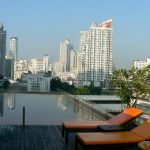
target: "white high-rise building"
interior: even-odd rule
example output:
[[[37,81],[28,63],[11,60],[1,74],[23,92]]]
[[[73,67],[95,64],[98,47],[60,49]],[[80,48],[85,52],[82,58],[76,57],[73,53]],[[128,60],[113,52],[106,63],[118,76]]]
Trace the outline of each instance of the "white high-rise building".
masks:
[[[3,75],[4,77],[5,71],[5,62],[6,48],[6,31],[2,29],[4,28],[2,23],[0,23],[0,75]]]
[[[18,46],[18,38],[16,37],[11,37],[10,40],[10,57],[14,58],[15,62],[17,60],[17,56]]]
[[[64,64],[64,71],[67,72],[65,71],[70,71],[70,51],[71,49],[72,51],[73,47],[70,41],[68,40],[63,41],[65,42],[60,43],[60,61],[59,59],[60,63]]]
[[[150,58],[149,57],[145,60],[147,61],[134,60],[133,63],[134,67],[140,69],[144,68],[145,67],[150,65]]]
[[[101,24],[93,23],[89,31],[86,31],[80,32],[80,50],[77,55],[77,74],[78,86],[82,86],[87,85],[94,84],[94,86],[100,86],[104,88],[108,88],[109,84],[109,79],[112,74],[112,40],[113,36],[112,19],[105,21]]]

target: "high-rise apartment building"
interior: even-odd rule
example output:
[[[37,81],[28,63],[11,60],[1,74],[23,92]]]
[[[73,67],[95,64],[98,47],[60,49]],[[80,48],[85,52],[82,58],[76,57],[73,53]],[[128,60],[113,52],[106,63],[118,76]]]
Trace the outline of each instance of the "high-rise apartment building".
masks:
[[[10,40],[10,57],[14,58],[15,62],[17,60],[17,56],[18,46],[18,38],[16,37],[11,37]]]
[[[134,60],[133,63],[134,67],[140,69],[144,68],[145,67],[150,65],[150,58],[149,57],[145,60],[147,61]]]
[[[77,74],[78,86],[81,86],[93,84],[95,86],[100,86],[104,88],[108,88],[109,84],[109,79],[112,74],[112,40],[113,36],[112,19],[105,21],[101,24],[93,23],[89,31],[84,31],[80,32],[80,50],[77,55]]]
[[[5,62],[6,48],[6,31],[2,29],[4,28],[2,23],[0,23],[0,74],[3,75],[4,75],[5,71]]]
[[[60,63],[64,64],[64,68],[63,66],[65,72],[68,71],[70,71],[70,50],[74,49],[73,48],[73,47],[70,41],[68,40],[63,41],[65,42],[60,43],[60,61],[59,59]]]

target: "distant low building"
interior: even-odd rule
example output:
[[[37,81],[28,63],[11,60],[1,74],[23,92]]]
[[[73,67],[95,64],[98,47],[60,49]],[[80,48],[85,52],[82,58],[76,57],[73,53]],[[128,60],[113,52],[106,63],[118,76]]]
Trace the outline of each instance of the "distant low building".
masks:
[[[27,60],[23,59],[22,59],[15,61],[14,66],[14,79],[16,80],[17,79],[21,79],[21,77],[23,73],[27,73],[28,71],[28,64]]]
[[[53,71],[55,75],[59,74],[63,72],[65,72],[64,63],[62,62],[57,62],[54,64]]]
[[[34,74],[36,74],[40,72],[46,72],[51,71],[50,66],[51,68],[49,61],[49,57],[47,54],[42,57],[44,58],[35,58],[31,59],[31,62],[29,66],[29,70]]]
[[[145,60],[147,61],[134,60],[133,63],[134,67],[140,69],[144,68],[145,67],[150,65],[150,58],[149,57]]]
[[[43,73],[39,74],[25,74],[22,76],[22,80],[26,82],[27,82],[27,91],[32,91],[45,92],[49,92],[50,90],[51,77],[46,75]]]
[[[74,84],[73,83],[76,79],[76,74],[73,72],[65,72],[61,71],[63,70],[63,64],[60,62],[56,62],[54,65],[54,75],[55,77],[59,77],[60,78],[62,82],[66,82],[70,84]]]

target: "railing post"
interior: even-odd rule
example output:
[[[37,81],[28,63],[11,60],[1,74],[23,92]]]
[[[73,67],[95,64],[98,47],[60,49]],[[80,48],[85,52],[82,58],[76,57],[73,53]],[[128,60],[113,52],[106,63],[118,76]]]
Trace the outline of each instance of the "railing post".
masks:
[[[22,117],[23,121],[22,119],[22,125],[24,129],[25,125],[25,107],[23,105],[23,119]]]
[[[92,106],[92,122],[93,120],[93,114],[94,116],[93,112],[94,114],[93,109],[93,103]]]

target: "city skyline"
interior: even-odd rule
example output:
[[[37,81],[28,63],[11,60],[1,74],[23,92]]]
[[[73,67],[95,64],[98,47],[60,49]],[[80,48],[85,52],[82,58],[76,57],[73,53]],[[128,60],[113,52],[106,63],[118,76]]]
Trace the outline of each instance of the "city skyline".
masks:
[[[117,68],[130,68],[133,64],[133,60],[144,60],[149,56],[149,52],[150,46],[148,42],[150,31],[146,29],[150,24],[150,22],[147,18],[147,16],[150,12],[149,8],[150,2],[147,0],[142,1],[142,0],[137,1],[135,0],[108,1],[106,2],[98,0],[74,1],[63,0],[50,1],[46,0],[38,2],[34,0],[30,1],[29,0],[23,1],[16,0],[12,1],[7,0],[1,2],[0,17],[0,22],[3,22],[4,28],[7,32],[7,54],[9,50],[9,41],[10,37],[18,37],[18,57],[21,58],[30,59],[34,57],[40,57],[44,54],[49,54],[50,58],[52,57],[53,61],[57,61],[59,58],[59,43],[67,39],[71,40],[75,50],[79,51],[79,45],[80,31],[86,31],[93,22],[101,23],[105,20],[112,18],[113,20],[114,33],[113,46],[113,60]]]

